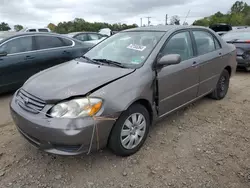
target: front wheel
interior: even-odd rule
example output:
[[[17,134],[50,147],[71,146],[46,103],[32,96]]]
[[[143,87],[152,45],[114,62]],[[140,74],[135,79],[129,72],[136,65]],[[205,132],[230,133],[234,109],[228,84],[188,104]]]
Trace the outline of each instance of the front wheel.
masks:
[[[228,91],[229,86],[230,76],[228,71],[224,69],[222,73],[221,74],[216,86],[215,90],[211,93],[210,97],[214,99],[219,100],[223,99],[226,95]]]
[[[149,131],[149,127],[150,121],[149,114],[146,108],[143,106],[139,104],[134,104],[121,114],[114,126],[111,133],[108,145],[111,150],[117,155],[122,156],[128,156],[133,154],[137,152],[141,147],[145,141],[147,137]]]

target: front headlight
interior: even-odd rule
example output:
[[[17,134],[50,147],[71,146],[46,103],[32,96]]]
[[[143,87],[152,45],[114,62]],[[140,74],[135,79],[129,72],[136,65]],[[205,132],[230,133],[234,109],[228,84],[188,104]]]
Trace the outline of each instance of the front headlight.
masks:
[[[74,99],[69,101],[63,102],[57,104],[51,109],[49,114],[51,117],[60,118],[74,118],[81,117],[92,116],[96,114],[101,108],[102,104],[102,100],[98,98],[81,98],[79,99]]]

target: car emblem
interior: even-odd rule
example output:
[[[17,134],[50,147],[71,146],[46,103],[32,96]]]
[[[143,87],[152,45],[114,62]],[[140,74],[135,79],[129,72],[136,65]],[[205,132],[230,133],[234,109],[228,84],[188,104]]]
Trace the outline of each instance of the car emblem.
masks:
[[[25,104],[28,104],[29,103],[29,99],[26,97],[23,98]]]

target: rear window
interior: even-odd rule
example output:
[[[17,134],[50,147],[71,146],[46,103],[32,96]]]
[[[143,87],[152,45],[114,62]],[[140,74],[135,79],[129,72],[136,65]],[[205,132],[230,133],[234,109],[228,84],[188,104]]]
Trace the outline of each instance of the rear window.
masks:
[[[74,43],[72,41],[64,38],[59,38],[63,41],[65,47],[66,46],[70,46]]]
[[[226,41],[230,41],[245,40],[250,40],[250,29],[249,31],[243,32],[229,32],[223,35],[222,38]]]

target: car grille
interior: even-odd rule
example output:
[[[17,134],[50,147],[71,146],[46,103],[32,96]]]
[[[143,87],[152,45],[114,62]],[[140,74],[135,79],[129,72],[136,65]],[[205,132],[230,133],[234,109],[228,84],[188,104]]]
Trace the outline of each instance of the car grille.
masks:
[[[39,113],[44,107],[46,103],[42,100],[38,98],[33,96],[22,89],[18,91],[17,96],[18,105],[24,109],[25,110],[32,113]]]

